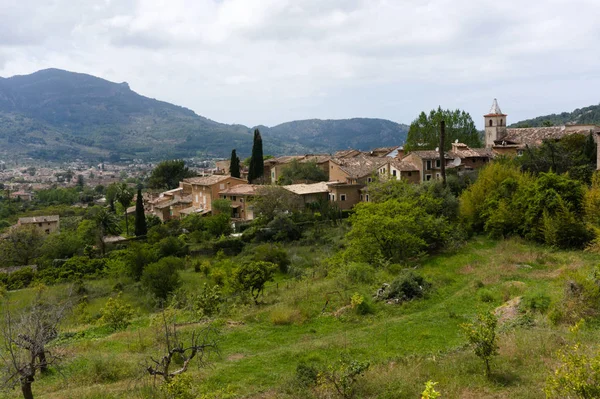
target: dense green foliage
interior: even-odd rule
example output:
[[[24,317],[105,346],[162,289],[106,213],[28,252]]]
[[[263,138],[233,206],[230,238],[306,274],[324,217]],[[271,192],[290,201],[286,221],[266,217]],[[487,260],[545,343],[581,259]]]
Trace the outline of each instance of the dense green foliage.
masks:
[[[292,160],[282,171],[277,183],[281,185],[286,185],[300,183],[313,183],[323,181],[327,181],[327,175],[316,163],[311,161],[307,162],[301,162],[297,160]]]
[[[526,149],[522,156],[517,158],[517,162],[521,166],[522,170],[536,174],[551,171],[558,174],[568,173],[570,177],[589,184],[593,173],[596,169],[596,145],[591,134],[587,136],[577,134],[564,137],[559,142],[546,140],[539,147]]]
[[[465,226],[471,231],[488,233],[495,237],[517,235],[562,248],[581,248],[593,238],[592,233],[587,225],[584,207],[584,197],[586,190],[582,183],[565,175],[558,175],[552,172],[544,173],[534,176],[520,171],[518,167],[507,163],[496,162],[481,171],[477,181],[465,191],[461,197],[460,213]]]
[[[148,181],[148,186],[151,188],[165,190],[170,190],[178,187],[180,182],[185,178],[194,177],[196,174],[188,168],[183,160],[168,160],[161,162],[154,168]]]
[[[453,111],[449,110],[443,110],[439,106],[437,110],[431,110],[429,114],[423,112],[411,123],[405,145],[405,150],[409,151],[422,150],[432,150],[440,146],[440,122],[444,120],[446,125],[445,148],[446,152],[451,148],[451,144],[456,140],[467,145],[472,148],[478,148],[482,147],[481,138],[470,115],[464,111],[457,110]]]

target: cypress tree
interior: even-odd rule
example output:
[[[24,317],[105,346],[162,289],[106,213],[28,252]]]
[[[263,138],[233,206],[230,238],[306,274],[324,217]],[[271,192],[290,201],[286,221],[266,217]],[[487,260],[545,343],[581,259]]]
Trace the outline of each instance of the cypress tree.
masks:
[[[250,183],[255,180],[263,176],[264,172],[264,164],[262,143],[262,139],[259,130],[255,128],[254,134],[254,138],[251,159],[249,167],[249,171],[248,180]]]
[[[147,234],[147,227],[144,209],[141,189],[138,188],[137,195],[135,215],[135,236],[142,236]]]
[[[229,170],[232,177],[240,178],[240,161],[238,157],[237,156],[236,151],[237,150],[233,149],[231,155],[230,166]]]

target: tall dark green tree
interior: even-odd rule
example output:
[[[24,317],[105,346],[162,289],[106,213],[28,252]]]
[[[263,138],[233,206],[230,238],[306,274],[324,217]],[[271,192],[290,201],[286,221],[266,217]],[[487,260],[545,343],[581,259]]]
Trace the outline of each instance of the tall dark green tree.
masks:
[[[439,147],[440,139],[440,121],[445,120],[445,151],[450,150],[452,142],[456,140],[466,144],[472,148],[482,147],[481,138],[469,113],[459,110],[443,110],[439,106],[437,110],[431,110],[429,114],[422,113],[411,123],[406,142],[404,146],[407,151],[424,150],[432,150]]]
[[[144,209],[143,200],[141,189],[138,188],[137,195],[135,215],[135,232],[134,230],[136,236],[142,236],[147,234],[147,227]]]
[[[183,160],[168,160],[159,163],[153,170],[148,182],[148,187],[156,189],[165,189],[170,190],[178,187],[180,182],[185,178],[192,177],[196,175],[193,171],[190,171]]]
[[[232,177],[240,178],[240,160],[237,155],[236,153],[236,149],[233,149],[231,155],[230,166],[229,170]]]
[[[263,154],[262,139],[259,130],[255,128],[252,152],[249,168],[248,181],[251,183],[256,180],[263,176],[264,172],[264,163]]]

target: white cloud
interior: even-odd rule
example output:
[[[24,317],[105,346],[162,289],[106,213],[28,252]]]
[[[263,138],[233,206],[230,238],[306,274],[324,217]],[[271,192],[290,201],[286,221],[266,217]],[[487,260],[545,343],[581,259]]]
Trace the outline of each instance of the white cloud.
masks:
[[[592,0],[471,1],[461,0],[116,0],[111,1],[25,0],[0,9],[0,58],[0,76],[34,72],[38,69],[56,67],[97,75],[115,81],[128,81],[134,91],[191,108],[200,114],[221,122],[270,125],[292,119],[365,116],[380,117],[408,123],[421,111],[436,107],[463,108],[471,112],[478,125],[492,98],[497,96],[512,120],[599,103],[593,88],[598,87],[600,64],[598,37],[600,30],[595,17],[600,14],[600,4]]]

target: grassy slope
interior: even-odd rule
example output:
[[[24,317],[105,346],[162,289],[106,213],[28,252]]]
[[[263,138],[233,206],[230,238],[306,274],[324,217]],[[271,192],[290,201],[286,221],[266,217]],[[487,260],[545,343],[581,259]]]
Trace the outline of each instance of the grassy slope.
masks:
[[[231,309],[227,317],[219,321],[222,326],[221,354],[208,369],[191,369],[198,392],[212,393],[214,398],[237,397],[267,398],[276,397],[308,397],[316,392],[294,389],[293,381],[296,365],[302,360],[324,364],[336,358],[346,349],[355,357],[371,361],[371,369],[360,388],[359,397],[386,398],[416,398],[429,378],[439,382],[438,389],[447,397],[543,398],[542,390],[552,362],[552,354],[563,344],[568,334],[566,328],[551,326],[543,316],[537,316],[535,327],[508,329],[500,338],[500,355],[494,362],[494,374],[491,381],[484,378],[482,364],[465,346],[459,325],[470,320],[479,310],[492,309],[511,297],[542,290],[557,301],[563,292],[564,274],[573,269],[598,264],[599,256],[578,252],[557,252],[515,240],[497,242],[477,237],[457,253],[437,256],[425,261],[420,270],[434,285],[434,291],[427,299],[401,305],[376,304],[376,314],[368,316],[358,316],[347,312],[336,318],[332,313],[349,303],[350,296],[356,291],[370,296],[383,281],[391,282],[392,275],[385,271],[378,271],[372,284],[353,284],[340,271],[321,278],[322,272],[301,281],[280,278],[265,291],[264,303],[259,306],[241,306]],[[33,385],[40,398],[108,398],[143,397],[150,381],[143,378],[142,366],[150,354],[158,355],[157,327],[150,325],[148,309],[142,306],[137,321],[125,331],[111,334],[99,327],[70,324],[66,330],[86,330],[86,338],[67,340],[56,349],[65,353],[62,373],[42,377]],[[92,314],[100,309],[110,291],[111,281],[89,282]],[[309,258],[323,256],[309,247],[294,247],[289,250],[296,262],[306,264]],[[203,282],[203,275],[186,271],[183,276],[189,289]],[[490,303],[479,301],[477,291],[482,289],[490,290],[495,299]],[[128,301],[141,306],[143,299],[133,291],[123,294]],[[17,302],[29,294],[28,289],[12,294]],[[290,320],[292,324],[274,325],[273,318]],[[590,326],[586,334],[592,337],[596,329]],[[328,298],[329,304],[323,315],[320,311]]]

